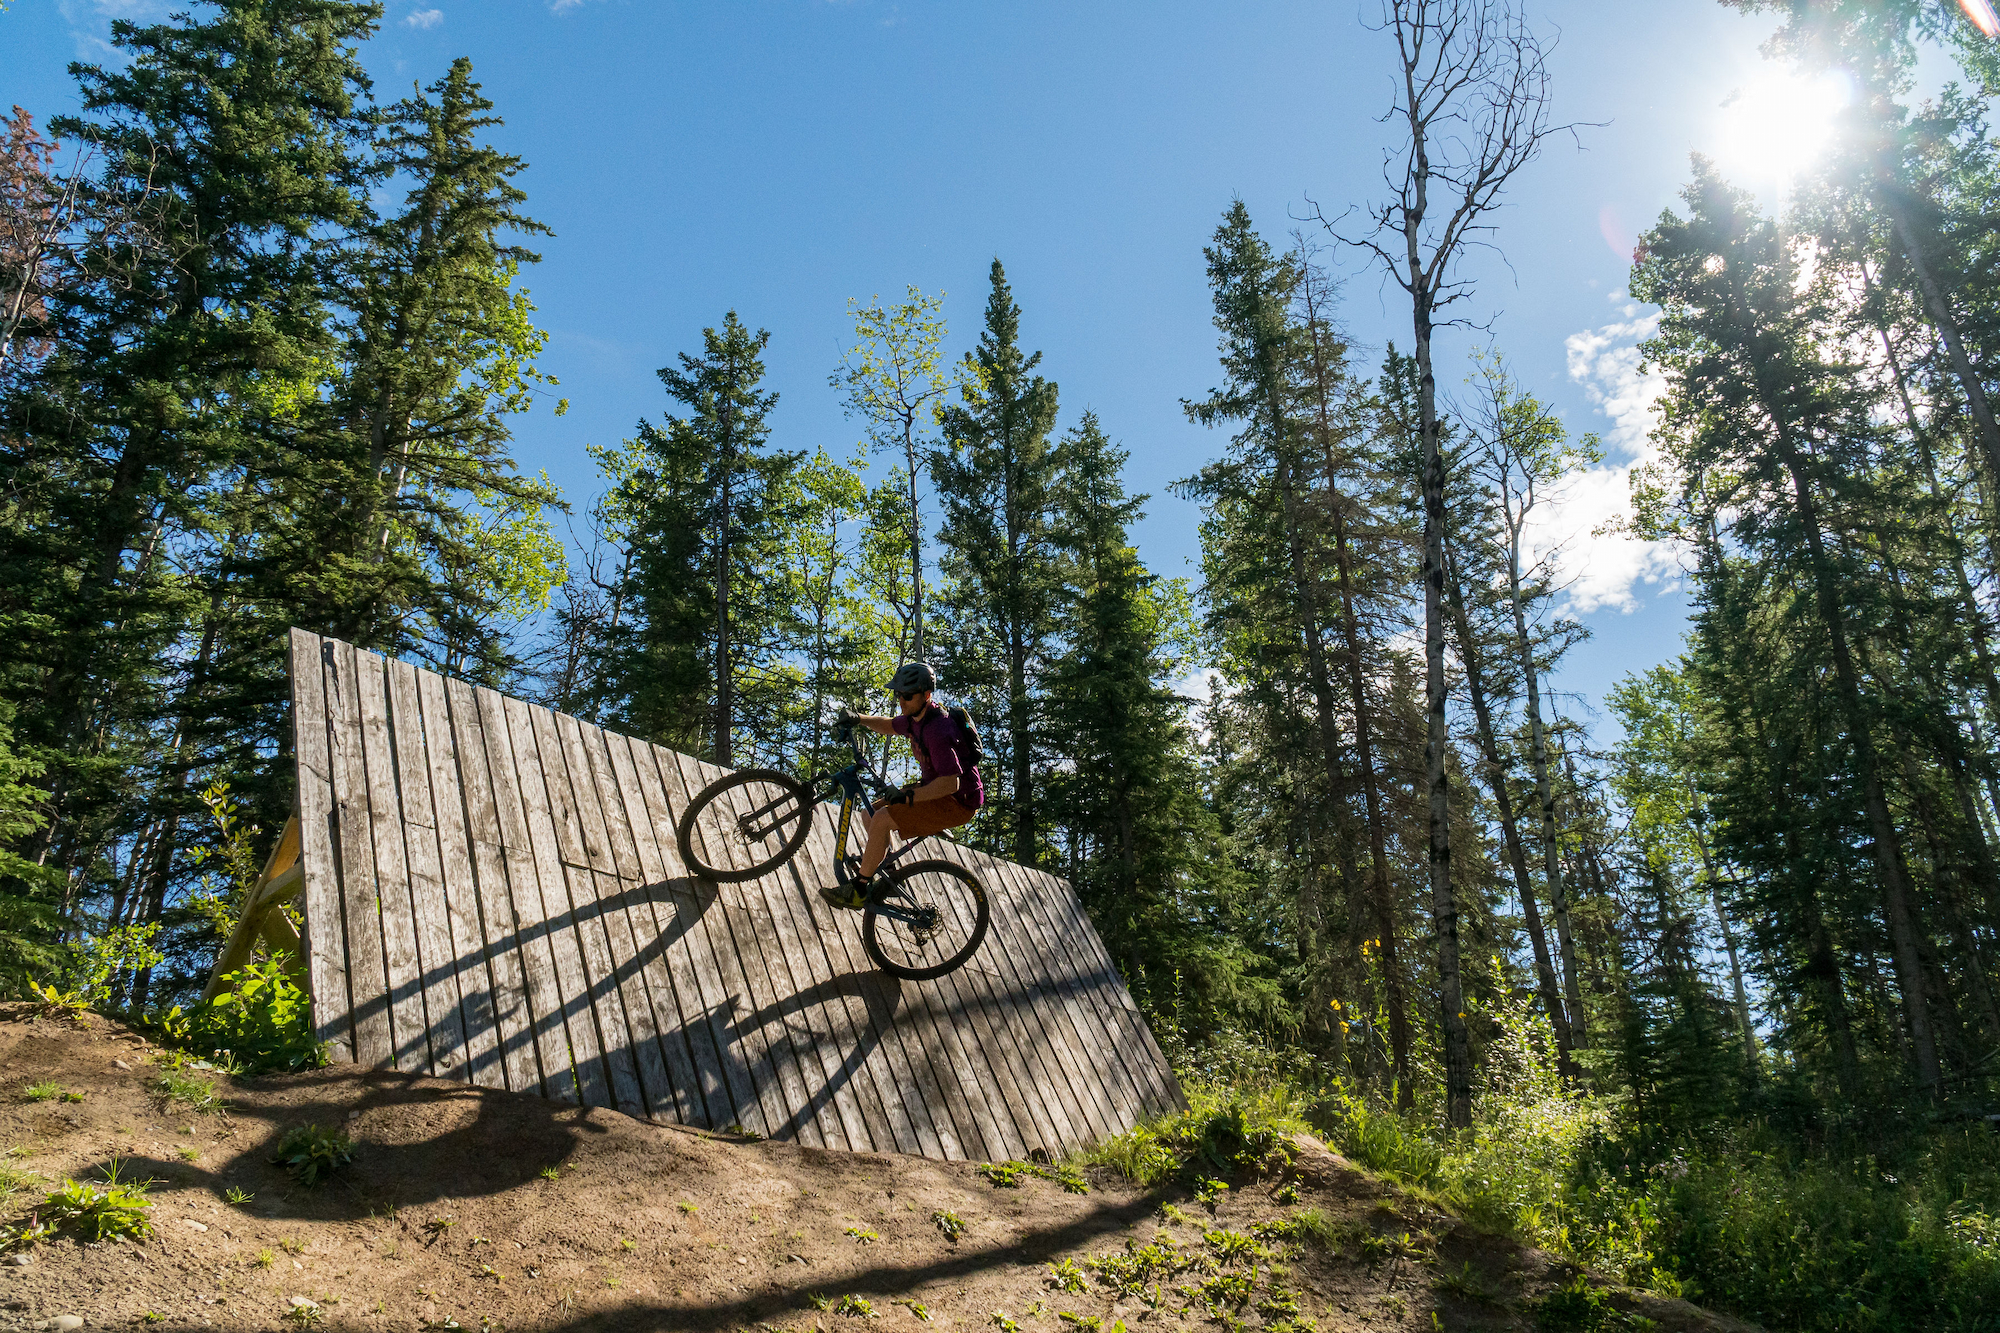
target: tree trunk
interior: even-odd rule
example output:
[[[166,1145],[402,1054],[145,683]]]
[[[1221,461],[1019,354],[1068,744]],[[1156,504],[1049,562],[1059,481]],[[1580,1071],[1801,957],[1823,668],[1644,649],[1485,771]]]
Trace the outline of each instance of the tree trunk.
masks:
[[[1451,874],[1447,781],[1447,684],[1444,659],[1444,597],[1445,469],[1436,410],[1436,386],[1431,350],[1431,316],[1429,291],[1418,282],[1412,298],[1418,371],[1424,517],[1422,578],[1424,587],[1426,688],[1426,779],[1428,826],[1428,877],[1437,940],[1448,1123],[1456,1128],[1470,1126],[1473,1085],[1469,1032],[1465,1017],[1461,973],[1458,912]],[[1414,231],[1408,235],[1413,276],[1421,275]]]
[[[1481,751],[1489,773],[1488,786],[1493,793],[1502,826],[1504,844],[1534,956],[1539,991],[1555,1037],[1560,1072],[1567,1078],[1576,1078],[1569,1014],[1564,1004],[1516,821],[1504,763],[1499,750],[1484,685],[1483,656],[1471,630],[1462,590],[1448,543],[1446,549],[1449,604],[1457,635]]]
[[[717,627],[714,666],[717,683],[717,698],[713,745],[716,765],[723,768],[733,767],[733,710],[729,607],[730,594],[733,515],[733,460],[730,433],[730,406],[726,398],[720,409],[722,477],[720,498],[721,510],[718,536]]]
[[[1568,891],[1564,877],[1557,834],[1556,801],[1550,771],[1547,737],[1542,717],[1538,673],[1526,621],[1520,570],[1520,530],[1510,517],[1508,578],[1510,603],[1524,690],[1524,710],[1530,729],[1530,761],[1539,810],[1545,877],[1550,892],[1568,1009],[1573,1021],[1572,1041],[1587,1042],[1588,1035],[1573,942]]]

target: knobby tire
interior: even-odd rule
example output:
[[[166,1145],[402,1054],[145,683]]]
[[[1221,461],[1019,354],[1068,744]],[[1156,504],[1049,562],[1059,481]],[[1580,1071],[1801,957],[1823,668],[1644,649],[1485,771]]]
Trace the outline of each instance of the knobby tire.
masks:
[[[926,980],[944,975],[963,965],[980,946],[989,928],[991,909],[985,890],[977,878],[954,862],[936,859],[911,863],[892,872],[871,894],[863,919],[863,943],[868,956],[881,970],[907,980]],[[912,885],[919,898],[935,899],[951,918],[953,938],[963,935],[963,942],[949,957],[922,967],[910,962],[909,925],[879,911],[881,906]],[[963,930],[964,916],[969,913],[974,918],[969,932]]]
[[[802,846],[811,832],[813,805],[805,784],[778,770],[748,769],[729,774],[702,789],[684,812],[677,826],[677,843],[684,864],[700,876],[718,882],[738,882],[753,879],[791,860]],[[775,821],[783,837],[777,851],[751,865],[715,865],[718,850],[743,837],[739,831],[743,814],[784,798],[793,802],[791,809],[781,806],[759,822]],[[745,859],[754,854],[746,844]]]

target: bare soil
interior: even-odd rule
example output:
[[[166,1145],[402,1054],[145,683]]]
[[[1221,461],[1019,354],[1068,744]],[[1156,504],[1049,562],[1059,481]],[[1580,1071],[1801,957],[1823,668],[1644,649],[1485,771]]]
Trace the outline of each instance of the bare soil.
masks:
[[[199,1115],[151,1095],[153,1047],[111,1021],[38,1018],[0,1009],[0,1145],[6,1166],[33,1174],[3,1206],[15,1221],[65,1178],[94,1179],[116,1158],[127,1177],[153,1178],[152,1237],[138,1243],[50,1241],[0,1263],[0,1330],[69,1327],[212,1329],[808,1330],[836,1333],[1084,1333],[1123,1320],[1132,1333],[1262,1329],[1287,1316],[1256,1309],[1284,1289],[1321,1331],[1533,1329],[1535,1303],[1574,1271],[1412,1200],[1311,1142],[1284,1177],[1235,1180],[1209,1211],[1180,1186],[1145,1189],[1094,1169],[1085,1195],[1035,1177],[999,1188],[973,1165],[738,1140],[461,1084],[347,1066],[265,1079],[217,1079],[224,1108]],[[1206,1231],[1243,1232],[1307,1205],[1348,1224],[1353,1244],[1333,1250],[1271,1242],[1277,1253],[1181,1274],[1144,1296],[1117,1297],[1097,1280],[1066,1291],[1051,1270],[1172,1238],[1187,1255],[1214,1255]],[[358,1144],[354,1164],[314,1190],[300,1187],[272,1160],[281,1134],[305,1123],[344,1126]],[[1613,1291],[1618,1306],[1677,1333],[1737,1333],[1751,1326],[1639,1292]],[[1207,1276],[1250,1279],[1207,1305],[1193,1287]],[[83,1100],[27,1102],[25,1089],[51,1080]],[[932,1219],[942,1211],[963,1219],[964,1233],[950,1242]]]

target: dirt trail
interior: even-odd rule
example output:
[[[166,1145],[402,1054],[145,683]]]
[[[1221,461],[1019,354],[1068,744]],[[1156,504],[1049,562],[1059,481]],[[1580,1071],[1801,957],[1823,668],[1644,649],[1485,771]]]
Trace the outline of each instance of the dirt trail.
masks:
[[[68,1315],[90,1327],[272,1329],[740,1330],[1079,1332],[1201,1329],[1342,1333],[1348,1330],[1531,1329],[1530,1303],[1568,1276],[1542,1254],[1478,1232],[1405,1198],[1323,1150],[1301,1159],[1295,1204],[1278,1201],[1286,1181],[1240,1179],[1207,1210],[1179,1186],[1147,1190],[1093,1170],[1087,1195],[1032,1177],[1002,1189],[971,1165],[728,1139],[444,1081],[342,1067],[277,1078],[217,1081],[226,1109],[205,1114],[169,1109],[147,1091],[158,1072],[141,1037],[101,1018],[75,1023],[0,1010],[0,1145],[9,1167],[34,1175],[4,1206],[12,1222],[64,1177],[93,1178],[115,1157],[129,1176],[154,1178],[153,1238],[137,1244],[52,1241],[0,1266],[0,1329],[54,1328]],[[352,1166],[315,1190],[301,1189],[271,1160],[282,1132],[304,1123],[343,1124],[359,1146]],[[1274,1241],[1225,1259],[1205,1232],[1240,1233],[1309,1205],[1335,1220],[1349,1242],[1331,1250]],[[1668,1330],[1735,1332],[1750,1327],[1673,1301],[1620,1292],[1617,1303]],[[1173,1253],[1207,1265],[1149,1275],[1150,1290],[1121,1297],[1087,1261],[1136,1251],[1171,1266]],[[26,1101],[26,1088],[52,1080],[82,1101]],[[932,1220],[942,1211],[965,1223],[955,1243]],[[1079,1270],[1067,1291],[1051,1269],[1067,1262]]]

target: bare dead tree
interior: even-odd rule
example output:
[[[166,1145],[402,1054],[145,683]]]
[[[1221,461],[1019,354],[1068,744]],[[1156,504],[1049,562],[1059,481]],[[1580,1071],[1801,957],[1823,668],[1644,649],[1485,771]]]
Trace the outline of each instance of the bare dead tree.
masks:
[[[1461,274],[1465,255],[1495,229],[1490,219],[1511,179],[1537,157],[1546,138],[1573,128],[1550,121],[1549,49],[1512,0],[1383,0],[1382,30],[1395,39],[1396,90],[1384,119],[1403,131],[1403,143],[1384,155],[1386,200],[1353,214],[1319,219],[1338,240],[1367,252],[1411,299],[1421,435],[1427,716],[1428,868],[1438,952],[1449,1123],[1469,1125],[1473,1079],[1460,973],[1458,914],[1449,851],[1444,586],[1445,471],[1439,436],[1432,343],[1435,330],[1469,322],[1442,313],[1473,295],[1474,283]]]

